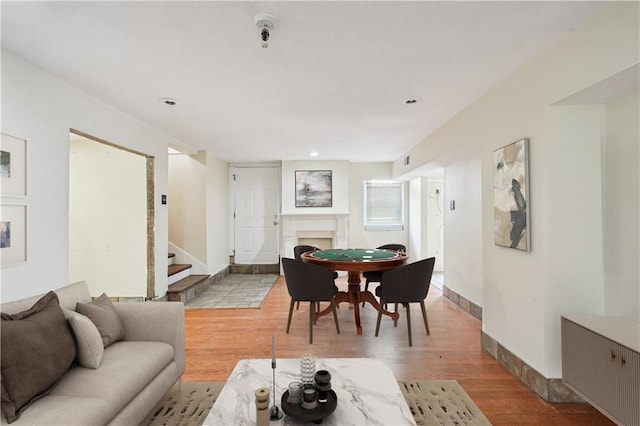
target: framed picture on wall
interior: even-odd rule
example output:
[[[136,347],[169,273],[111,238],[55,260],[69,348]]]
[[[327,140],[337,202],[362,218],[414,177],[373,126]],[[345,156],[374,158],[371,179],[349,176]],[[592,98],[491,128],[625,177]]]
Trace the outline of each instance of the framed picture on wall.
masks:
[[[27,253],[26,248],[26,228],[27,220],[26,205],[16,205],[2,204],[0,207],[0,252],[1,266],[4,267],[25,262]]]
[[[494,241],[496,245],[502,246],[524,251],[530,251],[529,186],[528,155],[528,139],[525,138],[493,151],[493,174],[494,228]]]
[[[26,196],[26,141],[6,134],[2,133],[0,143],[0,195],[5,196],[22,197]]]
[[[332,207],[332,170],[302,170],[300,171],[295,171],[295,207]]]

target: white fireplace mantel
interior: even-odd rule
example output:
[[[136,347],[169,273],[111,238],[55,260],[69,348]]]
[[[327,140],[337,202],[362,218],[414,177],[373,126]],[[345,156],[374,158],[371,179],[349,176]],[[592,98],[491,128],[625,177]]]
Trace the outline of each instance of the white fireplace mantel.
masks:
[[[282,250],[282,256],[293,258],[293,248],[298,244],[298,240],[302,238],[330,238],[332,241],[332,248],[348,247],[348,222],[349,214],[339,214],[335,213],[327,214],[315,214],[281,214],[281,225],[283,241]]]

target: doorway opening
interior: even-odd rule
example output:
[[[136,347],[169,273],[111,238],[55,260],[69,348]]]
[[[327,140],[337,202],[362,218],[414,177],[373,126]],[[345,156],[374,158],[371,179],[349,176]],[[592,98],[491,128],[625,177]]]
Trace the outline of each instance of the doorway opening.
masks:
[[[71,128],[70,132],[69,159],[69,277],[72,282],[82,280],[87,281],[92,294],[106,293],[111,297],[121,300],[147,300],[155,297],[155,263],[154,248],[155,244],[154,179],[154,158]]]
[[[443,291],[444,281],[444,183],[444,168],[431,168],[420,176],[410,180],[409,213],[409,252],[414,260],[432,257],[436,259],[431,284]]]

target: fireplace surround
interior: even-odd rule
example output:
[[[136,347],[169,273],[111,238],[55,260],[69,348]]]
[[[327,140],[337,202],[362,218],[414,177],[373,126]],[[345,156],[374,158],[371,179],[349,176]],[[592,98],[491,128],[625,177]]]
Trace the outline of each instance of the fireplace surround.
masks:
[[[348,247],[348,214],[281,214],[282,238],[282,256],[294,258],[293,248],[297,245],[315,241],[322,241],[321,248],[344,248]]]

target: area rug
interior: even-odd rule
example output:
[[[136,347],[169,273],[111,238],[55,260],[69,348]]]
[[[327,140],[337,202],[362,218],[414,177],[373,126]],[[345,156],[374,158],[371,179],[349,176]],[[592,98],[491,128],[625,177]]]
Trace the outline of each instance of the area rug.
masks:
[[[228,274],[225,277],[211,285],[211,287],[201,293],[196,297],[186,302],[184,306],[188,309],[206,308],[210,309],[233,308],[260,308],[265,299],[270,292],[280,276],[273,274]]]
[[[418,425],[492,425],[474,403],[457,381],[453,380],[402,380],[398,382],[401,390]],[[145,426],[189,426],[202,425],[224,385],[224,382],[183,382],[180,389],[174,389],[165,398],[154,407],[141,424]]]
[[[418,425],[492,425],[456,380],[424,380],[418,381],[412,380],[410,381],[399,381],[400,388]]]
[[[182,382],[179,386],[177,385],[154,407],[139,425],[170,426],[202,425],[224,385],[226,382]]]

